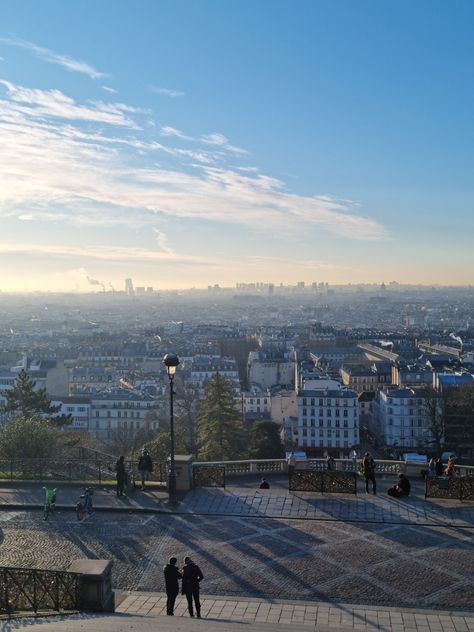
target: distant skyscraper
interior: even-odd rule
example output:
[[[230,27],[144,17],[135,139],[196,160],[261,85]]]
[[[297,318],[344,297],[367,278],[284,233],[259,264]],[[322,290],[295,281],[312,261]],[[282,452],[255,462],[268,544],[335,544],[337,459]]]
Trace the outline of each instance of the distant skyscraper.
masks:
[[[127,278],[126,280],[125,278],[125,290],[126,294],[130,296],[134,296],[135,292],[134,291],[133,283],[131,278]]]

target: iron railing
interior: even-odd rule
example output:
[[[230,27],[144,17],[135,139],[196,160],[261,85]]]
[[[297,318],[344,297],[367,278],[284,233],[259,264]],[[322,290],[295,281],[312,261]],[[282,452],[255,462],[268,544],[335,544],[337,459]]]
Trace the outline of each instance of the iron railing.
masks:
[[[357,474],[354,472],[343,471],[313,470],[292,470],[288,472],[289,486],[289,491],[299,491],[325,493],[346,493],[357,494]]]
[[[455,499],[464,500],[470,500],[474,499],[474,476],[465,476],[445,477],[427,476],[425,479],[425,498]]]
[[[116,458],[109,459],[0,459],[0,479],[7,480],[28,480],[44,482],[53,481],[78,482],[93,482],[100,484],[115,481],[115,472]],[[152,482],[166,482],[167,474],[167,463],[158,463],[148,478]],[[126,471],[133,474],[135,481],[139,478],[137,462],[129,460],[125,462]]]
[[[226,476],[243,475],[286,473],[288,469],[286,459],[263,459],[261,460],[219,461],[211,462],[197,462],[193,464],[193,467],[205,465],[208,466],[218,466],[225,467]],[[405,465],[404,461],[382,460],[376,460],[376,472],[382,474],[386,473],[391,474],[397,474],[404,469]],[[296,469],[300,470],[307,469],[305,470],[322,471],[327,470],[326,459],[297,459]],[[357,472],[361,466],[361,460],[343,459],[335,459],[335,470],[343,472]]]
[[[225,488],[225,482],[226,472],[225,467],[217,465],[206,465],[198,464],[193,467],[193,487],[221,487]]]
[[[64,613],[77,611],[81,609],[81,574],[63,571],[20,568],[12,567],[0,567],[0,615],[10,617],[23,613],[47,613],[51,612]]]

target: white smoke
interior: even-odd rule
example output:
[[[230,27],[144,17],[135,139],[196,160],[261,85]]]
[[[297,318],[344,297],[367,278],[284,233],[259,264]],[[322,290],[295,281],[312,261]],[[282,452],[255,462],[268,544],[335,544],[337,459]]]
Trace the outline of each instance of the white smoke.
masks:
[[[450,338],[457,341],[461,346],[461,350],[463,346],[463,342],[461,338],[455,334],[454,333],[450,333]]]

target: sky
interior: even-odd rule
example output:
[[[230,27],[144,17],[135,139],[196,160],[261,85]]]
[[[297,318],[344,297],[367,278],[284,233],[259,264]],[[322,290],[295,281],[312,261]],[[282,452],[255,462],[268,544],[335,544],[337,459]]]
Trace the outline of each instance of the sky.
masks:
[[[209,0],[81,0],[2,0],[0,7],[0,241],[1,291],[98,291],[124,288],[124,279],[157,289],[226,286],[249,282],[408,283],[467,285],[473,283],[474,243],[474,3],[470,0]]]

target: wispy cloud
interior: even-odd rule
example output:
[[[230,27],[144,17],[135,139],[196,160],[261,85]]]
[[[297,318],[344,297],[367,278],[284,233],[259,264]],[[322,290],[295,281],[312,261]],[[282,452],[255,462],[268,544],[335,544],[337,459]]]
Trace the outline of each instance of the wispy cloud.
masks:
[[[180,130],[170,126],[165,126],[161,127],[161,134],[164,136],[173,136],[181,139],[191,141],[189,140],[194,140],[192,137],[188,136],[183,132]]]
[[[185,96],[185,92],[173,89],[161,87],[150,86],[151,91],[157,94],[163,95],[172,98],[182,97]]]
[[[29,109],[22,112],[32,117],[55,117],[73,120],[80,120],[113,125],[137,128],[136,123],[127,115],[139,112],[139,109],[120,103],[90,102],[90,105],[78,105],[74,100],[58,90],[46,90],[32,89],[17,85],[5,80],[0,80],[0,84],[4,85],[12,101],[26,105]]]
[[[2,81],[7,90],[5,99],[0,98],[0,215],[13,215],[26,221],[39,220],[75,221],[92,224],[115,224],[126,216],[131,224],[135,221],[153,226],[162,216],[244,226],[250,231],[264,231],[268,238],[290,233],[308,233],[316,228],[352,239],[380,239],[386,234],[382,225],[362,214],[357,203],[328,196],[307,196],[288,191],[284,182],[255,171],[243,171],[215,161],[223,160],[221,150],[228,145],[227,137],[216,133],[201,137],[207,149],[201,151],[191,147],[168,147],[143,135],[136,120],[141,111],[121,103],[91,103],[80,105],[58,90],[45,91],[26,88]],[[174,254],[161,233],[157,233],[159,256],[170,257]],[[188,142],[190,138],[176,128],[163,127],[162,134]],[[180,159],[201,162],[198,168],[173,164]],[[149,156],[155,152],[172,160],[165,165],[157,164],[155,158]],[[103,123],[119,132],[113,136],[104,135]]]
[[[0,37],[0,43],[29,51],[38,57],[47,62],[59,65],[71,72],[77,72],[85,74],[93,79],[97,79],[108,76],[106,74],[97,70],[87,63],[73,58],[67,55],[55,52],[49,49],[40,46],[32,42],[14,37]]]
[[[66,259],[80,259],[102,261],[130,263],[170,263],[174,264],[214,266],[216,262],[206,257],[179,255],[173,251],[169,252],[157,251],[144,248],[129,247],[117,247],[105,245],[97,246],[83,246],[79,247],[68,245],[23,243],[0,243],[0,255],[17,254],[28,256],[44,256]]]
[[[193,137],[186,134],[180,130],[170,126],[161,126],[161,134],[164,136],[173,136],[183,140],[190,141],[206,145],[207,146],[211,146],[217,150],[240,155],[248,155],[249,152],[239,147],[230,144],[226,136],[220,133],[216,132],[210,134],[202,135],[198,137]]]
[[[117,94],[118,92],[117,90],[113,88],[108,86],[102,85],[101,88],[105,91],[112,94]]]

